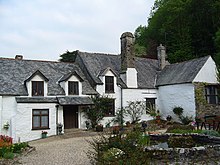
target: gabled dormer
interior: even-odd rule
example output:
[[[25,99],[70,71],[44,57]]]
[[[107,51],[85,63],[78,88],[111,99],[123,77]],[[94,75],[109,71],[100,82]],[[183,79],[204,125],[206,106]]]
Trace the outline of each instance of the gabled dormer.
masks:
[[[82,95],[82,84],[83,80],[79,74],[75,71],[72,71],[74,72],[71,72],[61,77],[61,79],[59,81],[60,86],[62,87],[65,92],[66,96],[77,95]]]
[[[116,73],[109,67],[101,71],[99,75],[99,79],[103,82],[103,86],[102,87],[104,88],[104,93],[115,93],[117,77]],[[99,87],[97,88],[101,88],[101,86]],[[100,89],[96,89],[98,90]]]
[[[28,92],[28,96],[32,97],[33,96],[40,96],[42,97],[47,96],[48,90],[47,91],[48,87],[48,81],[49,81],[47,77],[42,74],[38,69],[37,71],[33,73],[30,77],[25,80],[25,84]]]

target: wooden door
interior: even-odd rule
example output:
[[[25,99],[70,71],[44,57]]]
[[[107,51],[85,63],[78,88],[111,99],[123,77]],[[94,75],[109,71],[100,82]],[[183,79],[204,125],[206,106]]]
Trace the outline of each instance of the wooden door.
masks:
[[[64,125],[65,129],[78,128],[78,106],[64,106],[63,112],[64,118]]]

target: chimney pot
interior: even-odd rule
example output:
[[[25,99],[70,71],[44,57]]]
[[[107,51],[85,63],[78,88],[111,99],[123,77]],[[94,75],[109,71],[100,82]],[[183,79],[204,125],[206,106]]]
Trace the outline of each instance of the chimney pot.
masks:
[[[23,60],[23,56],[21,55],[16,55],[15,58],[17,60]]]

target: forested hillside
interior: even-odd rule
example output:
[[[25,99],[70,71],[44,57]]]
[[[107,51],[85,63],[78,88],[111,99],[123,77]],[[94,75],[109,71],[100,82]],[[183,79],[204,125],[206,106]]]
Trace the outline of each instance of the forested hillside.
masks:
[[[140,26],[136,29],[135,33],[136,41],[135,48],[137,55],[143,55],[152,58],[156,58],[156,47],[161,43],[166,46],[167,50],[168,58],[169,62],[173,63],[187,60],[208,55],[210,55],[215,58],[216,62],[220,65],[220,0],[156,0],[152,9],[150,17],[148,19],[148,26]]]

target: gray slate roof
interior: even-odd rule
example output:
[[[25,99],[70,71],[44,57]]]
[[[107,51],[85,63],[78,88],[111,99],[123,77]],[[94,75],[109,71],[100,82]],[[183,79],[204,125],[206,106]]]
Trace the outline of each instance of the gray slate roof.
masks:
[[[185,62],[168,65],[159,73],[157,78],[156,85],[157,86],[170,85],[174,84],[191,83],[194,79],[200,70],[204,65],[210,56],[206,56],[201,58],[195,59],[188,61]]]
[[[81,67],[86,75],[87,72],[87,78],[92,80],[93,81],[93,85],[100,84],[102,84],[101,80],[98,77],[102,72],[108,68],[112,68],[111,69],[117,76],[117,83],[121,85],[123,88],[127,88],[125,84],[120,77],[121,67],[121,57],[120,55],[116,55],[106,54],[96,53],[78,52],[78,57],[77,55],[76,61]],[[135,67],[138,73],[137,77],[138,79],[138,88],[154,88],[156,75],[157,74],[158,66],[157,60],[150,59],[144,58],[135,58]]]
[[[58,101],[59,104],[62,105],[89,105],[94,104],[91,98],[87,97],[71,97],[67,96],[69,97],[57,97]]]
[[[55,95],[64,95],[64,92],[60,85],[57,83],[61,77],[71,72],[76,71],[84,81],[82,82],[83,88],[83,94],[96,94],[96,92],[90,85],[86,79],[84,75],[80,69],[76,64],[70,63],[57,62],[47,61],[25,60],[18,60],[12,59],[0,58],[0,95],[9,95],[26,96],[28,95],[27,90],[25,86],[25,81],[37,71],[38,71],[44,75],[49,81],[48,82],[48,95],[54,96]]]

